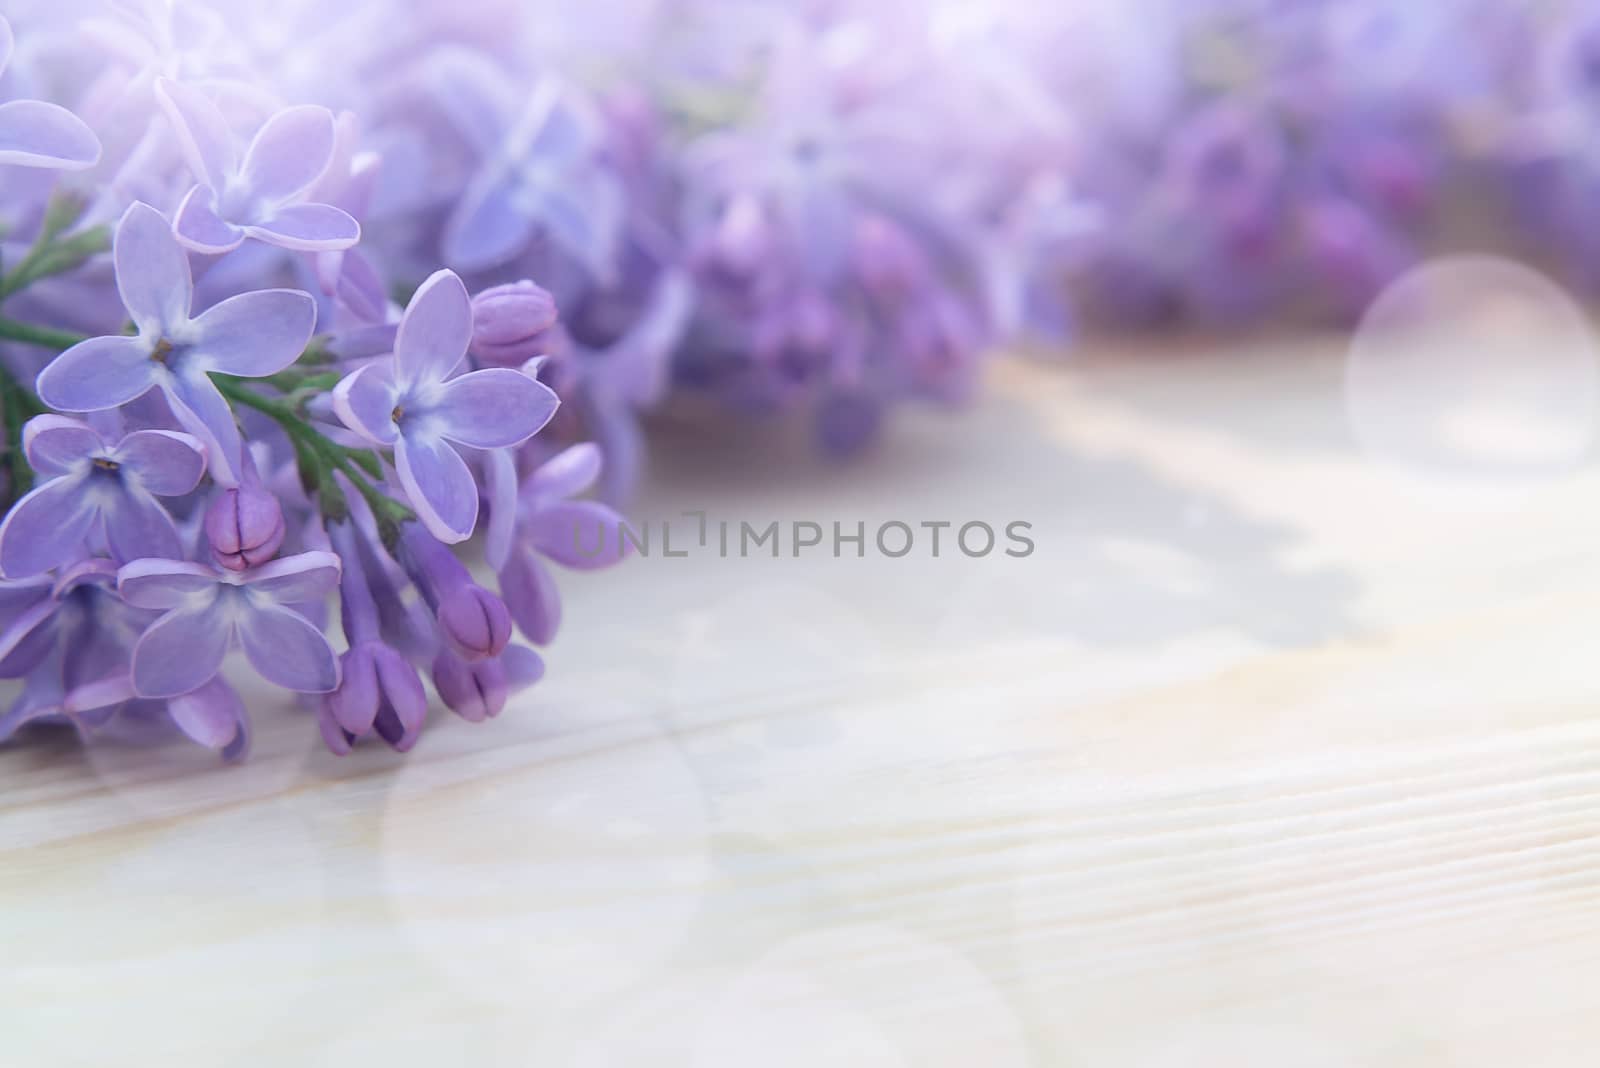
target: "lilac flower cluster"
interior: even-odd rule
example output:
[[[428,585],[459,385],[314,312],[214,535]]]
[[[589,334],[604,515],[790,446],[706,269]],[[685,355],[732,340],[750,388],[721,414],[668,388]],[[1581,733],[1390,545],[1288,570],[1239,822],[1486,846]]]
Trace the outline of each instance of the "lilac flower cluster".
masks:
[[[0,418],[6,435],[0,477],[0,678],[21,680],[20,693],[0,717],[0,742],[33,722],[67,723],[88,737],[116,721],[145,729],[165,725],[233,760],[248,752],[251,721],[223,666],[236,651],[264,682],[295,694],[335,753],[373,736],[402,752],[416,743],[428,714],[427,678],[443,704],[472,722],[499,715],[511,694],[538,681],[562,612],[549,564],[588,569],[616,563],[624,554],[621,516],[586,495],[602,477],[602,449],[579,440],[584,422],[551,433],[565,400],[547,383],[565,328],[550,292],[524,279],[473,295],[461,276],[446,268],[416,278],[362,231],[380,167],[352,113],[285,101],[248,73],[250,57],[216,11],[151,0],[105,5],[62,21],[37,13],[29,67],[6,88],[51,85],[73,108],[23,97],[0,105]],[[54,49],[85,28],[101,31],[105,48],[79,83]],[[494,583],[480,582],[458,554],[481,526]],[[12,27],[0,19],[0,59],[12,58]],[[343,642],[329,639],[333,600]]]

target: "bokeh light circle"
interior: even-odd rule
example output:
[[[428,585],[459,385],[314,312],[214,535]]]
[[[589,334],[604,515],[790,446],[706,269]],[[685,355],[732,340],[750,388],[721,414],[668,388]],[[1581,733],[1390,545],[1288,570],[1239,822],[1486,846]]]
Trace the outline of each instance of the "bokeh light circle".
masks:
[[[1417,268],[1392,284],[1370,308],[1350,344],[1345,377],[1347,416],[1358,446],[1371,460],[1445,487],[1510,488],[1540,483],[1571,472],[1587,456],[1594,437],[1598,387],[1595,334],[1572,298],[1551,280],[1525,266],[1493,257],[1439,259]]]

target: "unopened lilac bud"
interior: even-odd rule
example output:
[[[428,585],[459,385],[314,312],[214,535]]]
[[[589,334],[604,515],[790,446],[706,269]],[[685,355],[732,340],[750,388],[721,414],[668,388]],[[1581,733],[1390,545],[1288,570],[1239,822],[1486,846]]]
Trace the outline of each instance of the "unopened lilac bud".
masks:
[[[350,649],[342,658],[342,675],[340,687],[323,699],[323,734],[336,753],[345,754],[356,739],[374,731],[396,751],[407,752],[416,742],[426,717],[427,699],[416,670],[394,649],[376,642],[368,642]]]
[[[258,484],[248,482],[222,491],[215,496],[204,517],[204,529],[214,558],[222,566],[231,570],[242,571],[270,561],[282,545],[286,530],[282,509],[276,497]]]
[[[441,698],[452,711],[470,722],[479,722],[499,715],[507,701],[510,685],[505,668],[497,657],[470,664],[448,650],[442,650],[434,660],[432,674],[434,684]]]
[[[497,286],[479,293],[473,300],[474,323],[471,348],[474,355],[484,363],[504,367],[516,367],[533,357],[546,353],[551,343],[551,332],[559,319],[555,299],[548,291],[528,280],[518,282]]]
[[[441,598],[437,613],[438,624],[447,644],[455,653],[468,662],[475,662],[499,655],[509,643],[512,631],[512,623],[508,609],[501,598],[475,584],[467,583],[456,586]]]

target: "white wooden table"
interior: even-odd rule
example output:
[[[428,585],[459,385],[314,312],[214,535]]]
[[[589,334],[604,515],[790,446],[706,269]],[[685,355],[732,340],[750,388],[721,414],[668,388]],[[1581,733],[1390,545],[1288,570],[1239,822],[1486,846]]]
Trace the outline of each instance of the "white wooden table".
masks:
[[[313,727],[270,695],[257,700],[258,755],[239,770],[187,750],[92,752],[46,739],[0,752],[0,1062],[24,1068],[69,1065],[983,1066],[1128,1068],[1328,1066],[1593,1066],[1600,1052],[1600,477],[1592,464],[1494,478],[1409,471],[1351,426],[1379,397],[1349,395],[1343,342],[1098,348],[1064,363],[1005,363],[977,411],[958,419],[910,417],[877,455],[846,469],[814,461],[790,437],[665,425],[646,517],[701,507],[730,520],[1031,520],[1039,550],[1027,560],[650,559],[568,582],[567,627],[544,683],[497,722],[477,728],[441,717],[409,759],[370,749],[342,762],[320,751]]]

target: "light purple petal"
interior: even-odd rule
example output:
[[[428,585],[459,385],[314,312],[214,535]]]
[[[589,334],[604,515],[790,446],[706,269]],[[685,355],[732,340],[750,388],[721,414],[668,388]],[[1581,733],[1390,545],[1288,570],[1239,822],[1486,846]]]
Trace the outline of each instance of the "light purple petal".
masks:
[[[310,295],[298,290],[278,289],[243,293],[216,304],[194,320],[190,358],[206,369],[243,377],[262,377],[275,374],[299,360],[316,326],[316,303]]]
[[[394,377],[392,361],[385,360],[369,364],[346,377],[334,388],[332,401],[335,413],[349,429],[383,446],[393,445],[398,438],[399,432],[392,414],[400,398],[399,389]]]
[[[585,442],[572,446],[543,463],[527,480],[524,491],[531,497],[548,500],[558,500],[573,497],[590,489],[599,478],[604,464],[604,455],[597,445]]]
[[[121,567],[116,578],[119,595],[134,607],[157,610],[171,609],[218,586],[218,579],[214,571],[200,564],[170,559],[142,559]]]
[[[518,492],[516,462],[514,455],[509,450],[494,450],[484,454],[485,488],[488,499],[488,524],[485,537],[485,558],[490,567],[497,571],[505,566],[512,550],[518,519]]]
[[[242,442],[239,429],[232,409],[208,377],[202,374],[191,377],[174,377],[164,384],[164,391],[174,415],[187,431],[200,440],[205,447],[209,470],[214,480],[224,487],[232,487],[238,484],[242,467]]]
[[[501,663],[506,675],[510,691],[514,694],[534,685],[543,678],[545,671],[545,664],[537,652],[524,646],[512,645],[505,650],[501,657]]]
[[[173,610],[151,625],[134,647],[132,665],[135,690],[143,697],[168,698],[193,692],[214,678],[220,669],[232,640],[234,631],[225,598],[219,596],[198,604]]]
[[[167,707],[174,722],[190,739],[207,748],[222,752],[237,737],[246,718],[244,706],[238,694],[222,679],[214,678],[196,690],[170,699]]]
[[[502,596],[519,630],[530,640],[539,645],[548,645],[554,638],[559,628],[562,612],[560,596],[552,575],[539,559],[532,545],[524,544],[517,547],[506,567],[498,573]]]
[[[614,510],[596,501],[571,501],[555,504],[539,511],[529,523],[531,539],[540,552],[566,567],[582,570],[591,570],[615,565],[626,555],[625,522]]]
[[[40,398],[48,407],[67,412],[94,412],[116,408],[137,398],[150,390],[155,383],[155,365],[150,358],[151,343],[135,337],[107,336],[87,340],[63,352],[39,374],[35,385]]]
[[[499,174],[481,178],[468,188],[447,224],[442,241],[444,261],[461,270],[473,272],[487,269],[509,261],[529,245],[534,233],[534,222],[517,204],[514,187]]]
[[[243,229],[221,218],[214,209],[215,194],[209,186],[197,185],[187,194],[177,210],[172,227],[178,242],[186,248],[205,254],[221,254],[238,248],[245,240],[246,234]]]
[[[56,616],[59,604],[52,595],[53,583],[48,578],[3,582],[7,601],[17,596],[37,598],[8,615],[4,629],[0,633],[0,678],[18,678],[32,673],[56,645],[55,628],[45,625]]]
[[[448,545],[468,540],[474,530],[478,512],[478,493],[470,469],[453,447],[442,439],[412,435],[400,439],[396,447],[397,468],[401,484],[424,526],[438,539]]]
[[[9,23],[4,16],[0,16],[0,73],[4,72],[8,65],[14,50],[14,35]]]
[[[156,498],[148,492],[135,486],[129,486],[119,493],[107,494],[101,507],[107,540],[113,557],[119,565],[147,558],[180,558],[183,554],[183,546],[173,519]]]
[[[29,577],[70,562],[81,555],[81,548],[99,511],[84,490],[86,474],[58,478],[38,486],[19,501],[0,524],[0,572],[12,579]]]
[[[417,290],[406,310],[397,333],[395,352],[398,380],[403,384],[444,381],[465,358],[472,334],[473,314],[468,293],[460,278],[450,271],[444,270],[435,273]]]
[[[340,557],[331,552],[316,550],[272,562],[248,572],[243,583],[253,593],[284,605],[305,604],[323,600],[338,587],[341,573]]]
[[[87,125],[71,112],[57,105],[37,100],[18,100],[0,105],[0,164],[78,170],[94,166],[100,159],[101,147],[98,139]]]
[[[192,276],[186,253],[173,234],[166,218],[154,208],[141,202],[135,202],[125,212],[115,233],[113,253],[118,288],[124,304],[142,335],[151,338],[174,331],[188,323],[193,291]]]
[[[347,249],[360,242],[360,224],[342,209],[324,204],[305,203],[276,208],[266,217],[255,220],[243,228],[247,235],[269,244],[295,251],[331,251]]]
[[[304,693],[325,693],[333,691],[339,684],[339,666],[333,650],[321,632],[301,615],[289,609],[275,606],[258,606],[240,620],[239,635],[246,657],[264,679],[286,689]]]
[[[222,188],[237,170],[237,157],[232,134],[224,117],[214,103],[198,89],[163,78],[156,81],[155,94],[163,110],[171,122],[186,162],[197,179],[203,184]]]
[[[241,172],[246,184],[254,196],[273,201],[286,200],[305,190],[316,181],[327,167],[334,151],[335,125],[332,113],[323,106],[305,105],[284,109],[271,116],[256,134],[245,156]]]
[[[449,440],[472,447],[486,449],[507,448],[520,444],[533,436],[550,421],[561,402],[553,390],[516,370],[492,368],[468,373],[446,382],[433,414],[441,420],[438,432]]]
[[[104,443],[99,434],[82,421],[62,416],[48,414],[35,417],[25,425],[22,438],[23,447],[30,465],[37,474],[46,477],[56,477],[67,473],[103,450]]]
[[[205,471],[205,456],[200,441],[191,435],[165,430],[144,430],[128,434],[114,449],[114,458],[137,477],[140,485],[157,496],[181,496],[195,489]]]

